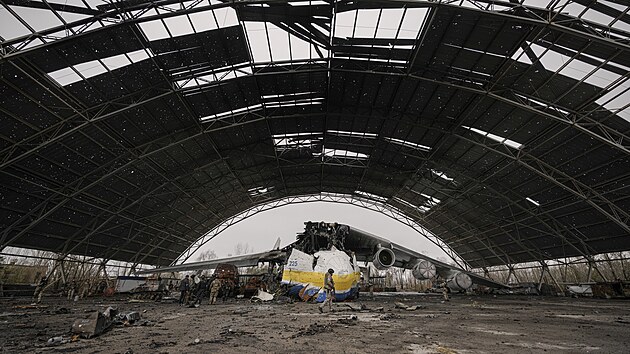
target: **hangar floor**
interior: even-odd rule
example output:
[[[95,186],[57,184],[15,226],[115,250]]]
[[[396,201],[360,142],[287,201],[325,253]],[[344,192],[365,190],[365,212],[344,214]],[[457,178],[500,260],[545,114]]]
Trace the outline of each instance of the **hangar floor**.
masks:
[[[27,299],[0,299],[0,353],[212,353],[293,353],[297,352],[376,353],[512,353],[563,352],[627,353],[630,346],[630,305],[629,301],[515,296],[454,296],[450,302],[442,303],[440,296],[411,294],[381,294],[372,298],[363,296],[360,301],[368,310],[353,311],[343,303],[335,305],[335,313],[319,314],[316,305],[304,303],[282,304],[253,304],[246,300],[233,300],[213,306],[205,304],[198,308],[184,308],[172,303],[128,302],[126,297],[92,298],[75,303],[55,298],[44,298],[41,308],[19,308],[27,303]],[[58,335],[69,339],[71,323],[95,310],[103,311],[108,306],[116,307],[122,313],[138,311],[143,318],[132,326],[115,326],[98,337],[49,346],[47,340]],[[415,312],[396,308],[395,302],[420,306]]]

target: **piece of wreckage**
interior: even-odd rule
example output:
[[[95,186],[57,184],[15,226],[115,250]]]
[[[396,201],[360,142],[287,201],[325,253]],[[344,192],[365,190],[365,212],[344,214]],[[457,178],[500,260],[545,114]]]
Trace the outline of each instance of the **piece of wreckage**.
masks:
[[[412,270],[413,276],[419,280],[434,279],[438,278],[445,282],[451,291],[464,291],[476,284],[493,288],[510,288],[507,285],[461,269],[419,253],[380,237],[344,224],[319,222],[305,222],[304,232],[297,235],[296,241],[280,249],[278,240],[273,250],[259,253],[211,260],[138,271],[137,274],[148,274],[211,269],[223,264],[230,264],[239,267],[256,266],[260,263],[269,262],[269,277],[285,287],[289,296],[294,296],[306,301],[322,302],[325,298],[323,287],[324,276],[328,269],[334,269],[335,293],[335,301],[351,300],[358,297],[361,272],[358,261],[371,262],[377,270],[384,270],[393,266]]]

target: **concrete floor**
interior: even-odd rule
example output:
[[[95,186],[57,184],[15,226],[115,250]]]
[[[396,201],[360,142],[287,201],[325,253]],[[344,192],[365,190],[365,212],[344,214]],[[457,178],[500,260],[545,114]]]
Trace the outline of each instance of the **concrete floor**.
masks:
[[[0,299],[0,353],[236,353],[465,353],[570,353],[583,352],[606,353],[630,353],[630,302],[626,300],[612,300],[508,296],[454,296],[450,302],[442,303],[440,296],[412,294],[381,294],[373,297],[364,296],[352,305],[363,304],[367,309],[354,312],[343,303],[335,304],[335,313],[319,314],[316,304],[298,303],[283,303],[253,304],[246,300],[233,300],[212,306],[205,303],[198,308],[185,308],[172,303],[128,302],[125,296],[85,299],[76,303],[57,298],[45,298],[41,308],[20,308],[16,306],[29,304],[28,299]],[[59,335],[69,339],[72,322],[95,310],[103,311],[107,306],[116,307],[120,312],[139,311],[142,317],[141,325],[114,327],[97,337],[53,346],[46,345],[48,339]],[[406,311],[395,307],[395,302],[420,306],[416,311]]]

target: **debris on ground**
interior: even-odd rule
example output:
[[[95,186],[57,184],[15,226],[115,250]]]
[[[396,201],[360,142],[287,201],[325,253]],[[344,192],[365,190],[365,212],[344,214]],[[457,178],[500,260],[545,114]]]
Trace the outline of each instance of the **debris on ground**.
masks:
[[[235,336],[250,335],[253,333],[236,329],[228,328],[224,328],[219,334],[223,336]]]
[[[125,326],[140,325],[146,326],[147,325],[151,325],[151,321],[146,320],[140,323],[141,317],[140,313],[136,311],[133,311],[126,314],[119,314],[115,316],[113,320],[113,324],[118,326],[121,325]]]
[[[256,295],[251,297],[250,300],[252,302],[265,302],[273,300],[274,296],[271,294],[265,291],[259,289],[257,294]]]
[[[417,305],[409,306],[404,304],[400,302],[395,302],[395,308],[402,309],[408,311],[415,311],[415,310],[424,308],[425,307],[421,305]]]
[[[381,315],[379,318],[380,320],[387,321],[394,319],[400,319],[401,317],[400,315],[393,313],[386,313],[388,314]]]
[[[346,325],[356,325],[358,318],[356,315],[350,315],[349,317],[341,318],[337,320],[338,323]]]
[[[344,305],[351,309],[352,311],[356,311],[367,310],[367,306],[364,306],[366,305],[360,303],[356,304],[352,303],[345,303]]]
[[[110,327],[114,323],[114,318],[117,314],[116,309],[109,307],[102,313],[98,311],[93,312],[90,316],[84,319],[76,319],[72,326],[72,332],[79,335],[84,338],[92,338],[102,333]]]
[[[331,324],[326,324],[322,325],[315,323],[313,324],[312,324],[307,327],[300,330],[291,337],[293,338],[297,338],[303,336],[308,336],[317,334],[322,333],[333,332],[333,329]]]
[[[64,344],[69,342],[69,339],[66,338],[62,336],[51,337],[47,342],[47,345],[50,346],[54,346]]]
[[[237,309],[232,312],[233,314],[242,315],[246,314],[250,312],[250,310],[242,308],[238,309]]]
[[[71,311],[67,308],[63,307],[56,309],[52,312],[55,314],[69,314],[70,312]]]
[[[275,295],[276,298],[275,303],[280,304],[292,304],[294,303],[294,299],[288,296],[280,295],[281,296]]]
[[[13,309],[44,309],[49,307],[47,305],[43,305],[31,304],[29,305],[17,305],[13,306]]]

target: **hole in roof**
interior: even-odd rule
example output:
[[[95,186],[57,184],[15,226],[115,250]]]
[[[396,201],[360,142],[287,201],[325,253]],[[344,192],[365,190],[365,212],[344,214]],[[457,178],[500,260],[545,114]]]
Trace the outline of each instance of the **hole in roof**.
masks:
[[[565,115],[569,115],[568,111],[561,108],[556,105],[553,105],[536,99],[532,97],[525,96],[521,94],[515,93],[516,96],[519,97],[524,100],[532,107],[537,109],[540,108],[548,109],[559,112]]]
[[[225,7],[219,9],[213,10],[217,23],[218,27],[221,28],[238,25],[239,23],[236,11],[230,7]]]
[[[364,9],[341,12],[336,14],[335,25],[335,37],[342,38],[383,38],[416,39],[424,22],[428,10],[424,8],[410,8],[406,9]]]
[[[336,157],[356,159],[368,159],[369,156],[367,154],[341,149],[334,149],[324,148],[323,151],[323,156],[330,157]]]
[[[294,92],[283,94],[279,94],[263,95],[260,97],[264,100],[277,100],[281,98],[284,100],[293,100],[298,99],[315,98],[312,96],[319,94],[318,92],[312,91],[305,91],[303,92]]]
[[[217,29],[219,28],[218,24],[215,18],[213,10],[203,11],[204,12],[193,13],[189,14],[190,20],[191,20],[196,31],[200,32]]]
[[[86,8],[86,6],[83,2],[82,0],[47,0],[48,3],[60,4],[64,5],[68,5],[77,7]],[[94,0],[90,1],[86,1],[93,7],[97,6],[96,5],[96,3],[100,5],[101,4],[105,3],[104,1],[100,0]],[[90,2],[94,3],[95,4],[90,4]]]
[[[71,67],[67,67],[47,74],[60,85],[65,86],[82,80],[80,74],[86,79],[112,70],[118,69],[123,67],[146,59],[153,56],[149,51],[140,50],[123,54],[109,57],[101,59],[101,61],[97,60],[77,64]]]
[[[209,73],[185,79],[175,81],[175,85],[179,88],[190,88],[215,82],[219,82],[241,77],[252,75],[253,71],[250,65],[237,67],[227,67],[216,69]]]
[[[327,130],[327,133],[334,135],[346,137],[368,138],[377,138],[378,134],[373,133],[361,132],[343,131],[335,130]]]
[[[164,21],[167,29],[173,37],[177,37],[194,33],[194,30],[189,19],[187,15],[180,15],[182,16],[177,16],[165,18]]]
[[[630,123],[630,109],[629,105],[630,101],[630,86],[628,83],[627,78],[623,85],[619,85],[613,89],[609,91],[601,97],[596,100],[596,102],[626,121]]]
[[[211,10],[190,14],[190,21],[187,15],[182,15],[165,18],[163,23],[162,20],[153,20],[139,23],[140,28],[149,41],[153,41],[173,37],[183,36],[194,33],[195,31],[199,32],[238,25],[238,21],[235,10],[231,8],[223,8],[219,9]]]
[[[431,147],[415,143],[400,139],[388,137],[384,137],[383,139],[388,141],[402,146],[411,148],[427,152],[431,150]]]
[[[313,92],[299,92],[297,93],[292,93],[280,95],[271,95],[261,96],[264,102],[263,104],[265,108],[293,107],[299,106],[320,105],[324,103],[324,97],[312,96],[319,93]]]
[[[572,79],[585,82],[601,88],[606,88],[612,83],[619,79],[621,75],[585,62],[581,60],[570,57],[536,44],[529,43],[530,47],[540,62],[546,70],[557,72],[562,75]],[[532,64],[531,60],[520,47],[511,58],[526,64]],[[581,52],[581,56],[587,57],[599,63],[604,64],[604,60]],[[613,63],[606,63],[623,70],[630,70],[630,68],[626,66]],[[571,48],[563,48],[569,52],[576,53]]]
[[[374,194],[358,190],[355,190],[354,193],[360,196],[365,197],[372,200],[376,200],[385,203],[387,202],[387,198],[382,197]]]
[[[271,62],[271,52],[269,46],[268,40],[267,33],[264,22],[243,22],[243,27],[246,31],[252,54],[253,60],[255,62]]]
[[[435,175],[449,182],[454,180],[455,179],[448,176],[443,172],[437,170],[431,169],[431,172]]]
[[[526,197],[526,200],[531,203],[538,207],[539,205],[540,207],[540,203],[537,201],[536,201],[529,197]]]
[[[289,41],[290,41],[290,37],[289,33],[270,23],[268,23],[269,45],[271,49],[271,55],[272,61],[286,61],[291,60],[290,46]]]
[[[200,118],[200,122],[205,122],[222,119],[223,118],[229,117],[233,115],[240,114],[255,112],[260,110],[263,108],[262,104],[256,104],[245,107],[240,108],[236,108],[232,110],[210,115]]]
[[[293,35],[271,23],[244,21],[243,27],[247,34],[247,38],[249,42],[254,62],[259,63],[288,61],[291,60],[307,60],[315,57],[319,57],[313,45]]]
[[[524,145],[514,141],[494,134],[476,128],[465,126],[461,126],[464,128],[474,132],[495,141],[514,149],[522,149]]]
[[[261,187],[256,187],[248,189],[248,194],[251,196],[258,196],[262,195],[267,194],[274,190],[274,187],[269,187],[259,186]]]
[[[307,106],[316,105],[320,105],[324,103],[324,98],[306,98],[308,99],[303,99],[287,101],[272,101],[264,103],[265,108],[273,108],[288,107]]]
[[[308,132],[306,133],[296,133],[280,134],[272,135],[272,138],[277,151],[281,152],[294,149],[320,149],[321,143],[323,139],[323,134],[319,132]]]
[[[424,193],[420,193],[421,195],[422,196],[427,199],[427,201],[424,205],[430,208],[440,203],[441,201],[441,200],[437,198]]]
[[[330,3],[326,1],[320,0],[313,0],[309,1],[296,1],[288,2],[293,6],[301,6],[320,5],[330,5]]]
[[[8,40],[19,37],[31,34],[31,31],[26,27],[15,17],[4,8],[0,8],[0,19],[2,22],[1,31],[0,35],[6,40]]]
[[[27,8],[16,6],[10,6],[10,8],[35,30],[40,31],[63,25],[61,21],[54,13],[54,12],[48,9]],[[4,22],[4,16],[8,15],[13,16],[7,11],[1,19]],[[3,24],[3,33],[4,31],[4,23]]]
[[[395,196],[395,197],[391,198],[395,201],[408,207],[412,209],[418,209],[418,207],[410,202],[409,202],[405,200]]]

